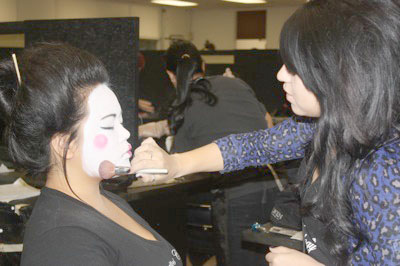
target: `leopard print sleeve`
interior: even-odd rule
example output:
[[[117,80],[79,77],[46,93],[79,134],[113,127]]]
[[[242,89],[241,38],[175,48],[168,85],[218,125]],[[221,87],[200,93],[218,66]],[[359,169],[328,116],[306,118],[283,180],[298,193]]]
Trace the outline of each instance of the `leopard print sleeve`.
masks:
[[[368,241],[363,241],[360,248],[353,253],[352,262],[353,265],[400,265],[400,140],[376,151],[368,161],[364,162],[352,186],[350,197],[352,204],[355,222],[358,227],[365,235]]]
[[[259,166],[282,161],[296,159],[304,157],[305,148],[312,138],[315,128],[315,124],[309,121],[298,120],[294,118],[290,118],[270,129],[256,131],[248,133],[238,134],[233,134],[215,141],[221,152],[224,162],[224,168],[221,173],[239,170],[251,166]]]

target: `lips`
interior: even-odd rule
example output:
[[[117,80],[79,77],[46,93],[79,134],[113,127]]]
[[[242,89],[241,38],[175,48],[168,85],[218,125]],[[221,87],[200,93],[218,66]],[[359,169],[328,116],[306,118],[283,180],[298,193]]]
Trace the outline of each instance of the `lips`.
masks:
[[[129,143],[128,146],[128,147],[126,151],[123,155],[123,157],[127,157],[125,156],[128,155],[130,159],[131,156],[132,158],[132,147]]]
[[[129,156],[130,158],[132,155],[132,150],[131,152],[132,148],[131,144],[128,144],[128,149],[126,153],[130,155]]]
[[[287,85],[285,82],[283,85],[283,91],[284,89],[285,93],[288,93],[286,88],[287,86]]]

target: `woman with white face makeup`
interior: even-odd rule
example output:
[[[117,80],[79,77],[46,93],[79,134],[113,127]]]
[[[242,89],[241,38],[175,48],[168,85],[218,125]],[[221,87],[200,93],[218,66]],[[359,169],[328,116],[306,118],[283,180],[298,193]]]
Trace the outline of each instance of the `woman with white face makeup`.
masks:
[[[36,202],[24,235],[24,247],[21,265],[182,265],[181,258],[174,248],[133,211],[129,204],[116,195],[101,188],[99,168],[101,163],[106,160],[117,166],[130,167],[131,147],[127,140],[131,134],[122,126],[122,114],[121,107],[116,96],[108,86],[108,75],[102,63],[92,55],[84,51],[62,44],[42,44],[25,50],[18,58],[18,63],[8,60],[0,61],[0,109],[7,124],[6,136],[9,152],[14,161],[32,176],[47,176],[46,184]],[[18,66],[21,79],[17,79],[18,69],[14,66]]]
[[[280,52],[284,65],[276,77],[281,81],[294,114],[310,118],[294,117],[268,130],[232,135],[195,150],[170,156],[159,149],[152,139],[145,140],[135,152],[132,171],[154,167],[164,167],[169,169],[169,177],[155,176],[145,176],[144,180],[171,178],[202,171],[230,171],[292,159],[305,158],[298,174],[304,179],[301,189],[304,245],[304,253],[284,247],[271,248],[265,259],[271,265],[400,265],[399,197],[400,193],[400,78],[400,6],[398,0],[311,0],[298,9],[285,23],[281,33]]]

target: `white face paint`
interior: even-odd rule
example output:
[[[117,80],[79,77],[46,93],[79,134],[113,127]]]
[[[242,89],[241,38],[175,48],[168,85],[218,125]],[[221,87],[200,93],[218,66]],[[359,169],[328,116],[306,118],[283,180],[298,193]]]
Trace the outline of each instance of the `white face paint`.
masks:
[[[131,147],[127,140],[131,134],[122,126],[122,114],[120,105],[116,96],[106,85],[100,85],[91,92],[88,98],[88,110],[89,114],[83,130],[84,135],[82,153],[82,165],[85,172],[90,176],[95,177],[99,177],[99,166],[102,161],[107,160],[118,166],[123,166],[130,167],[130,157],[132,156]]]

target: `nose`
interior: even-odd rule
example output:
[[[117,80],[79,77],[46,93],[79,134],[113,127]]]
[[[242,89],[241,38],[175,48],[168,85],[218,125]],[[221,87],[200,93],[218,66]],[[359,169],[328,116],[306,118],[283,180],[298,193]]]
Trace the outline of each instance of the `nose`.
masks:
[[[130,135],[130,132],[122,125],[124,124],[120,124],[121,130],[120,136],[119,136],[121,141],[127,141],[125,140],[129,139]]]
[[[288,82],[289,77],[289,73],[287,69],[286,65],[282,65],[282,66],[278,72],[277,75],[277,79],[281,82]]]

